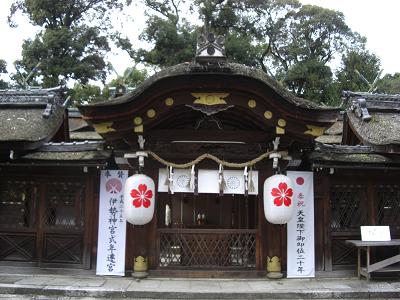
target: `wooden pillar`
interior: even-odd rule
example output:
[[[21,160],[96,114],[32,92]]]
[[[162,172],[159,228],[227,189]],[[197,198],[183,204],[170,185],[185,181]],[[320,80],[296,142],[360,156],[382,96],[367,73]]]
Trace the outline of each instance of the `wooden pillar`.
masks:
[[[315,241],[315,263],[316,271],[320,271],[324,270],[324,244],[325,230],[324,215],[320,213],[324,211],[324,199],[323,178],[323,172],[314,172],[314,196],[315,194],[314,207]]]
[[[324,242],[324,271],[332,271],[332,250],[331,227],[331,219],[330,192],[331,186],[330,186],[333,176],[330,176],[325,172],[321,174],[322,178],[322,191],[323,213],[323,220]],[[316,218],[318,215],[318,211],[316,211]]]
[[[92,213],[92,230],[91,228],[92,241],[91,254],[92,260],[91,267],[94,267],[97,263],[97,251],[98,237],[99,215],[99,210],[100,198],[99,194],[100,186],[100,173],[96,173],[95,177],[93,179],[93,188],[92,192],[93,192],[92,204],[93,206],[91,207]]]
[[[93,243],[93,231],[94,215],[95,213],[93,209],[95,207],[94,202],[94,190],[93,177],[87,176],[85,180],[85,217],[84,215],[85,221],[84,235],[83,246],[83,269],[91,269],[91,263],[92,259],[91,255],[91,251]]]
[[[377,225],[378,222],[377,217],[377,208],[376,193],[374,188],[373,183],[371,180],[367,180],[367,189],[366,193],[367,205],[368,210],[367,217],[368,223],[371,225]]]
[[[259,193],[258,204],[258,229],[256,237],[256,270],[260,271],[261,270],[265,270],[266,255],[267,241],[266,237],[267,227],[267,222],[264,215],[264,209],[262,193]]]
[[[147,251],[148,265],[149,269],[156,269],[158,265],[158,259],[159,251],[158,246],[159,244],[157,230],[157,225],[159,205],[159,198],[155,197],[155,202],[154,215],[152,220],[147,226],[146,224],[147,234],[146,238],[147,244]],[[155,195],[158,196],[158,169],[153,168],[149,172],[149,176],[154,180],[155,184]]]
[[[38,266],[41,267],[43,258],[44,238],[45,219],[46,213],[46,185],[43,181],[39,181],[38,190],[38,194],[37,217],[37,227],[36,242],[36,246]]]

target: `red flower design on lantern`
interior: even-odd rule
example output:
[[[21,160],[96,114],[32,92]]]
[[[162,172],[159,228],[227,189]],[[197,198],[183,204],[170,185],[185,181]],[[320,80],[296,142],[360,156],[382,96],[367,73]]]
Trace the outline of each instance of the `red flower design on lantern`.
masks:
[[[291,197],[293,196],[293,192],[292,188],[288,188],[287,184],[285,182],[281,182],[280,184],[279,182],[278,188],[273,188],[271,192],[271,195],[276,198],[274,198],[274,203],[276,206],[280,206],[283,204],[289,207],[291,204]]]
[[[152,190],[148,190],[146,184],[139,184],[137,189],[132,189],[130,194],[133,199],[132,204],[137,208],[141,207],[142,205],[146,208],[147,208],[151,205],[151,201],[150,199],[152,198],[153,194]]]

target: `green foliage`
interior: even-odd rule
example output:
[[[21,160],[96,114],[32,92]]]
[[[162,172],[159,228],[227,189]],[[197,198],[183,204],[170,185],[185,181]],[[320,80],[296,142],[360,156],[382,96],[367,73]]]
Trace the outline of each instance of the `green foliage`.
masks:
[[[157,16],[151,16],[147,22],[147,26],[140,37],[143,40],[149,42],[154,42],[154,46],[151,50],[139,49],[137,50],[135,60],[161,67],[170,66],[183,62],[193,60],[196,47],[197,32],[187,22],[180,25],[175,24],[175,19],[164,19]]]
[[[195,51],[195,38],[199,32],[211,30],[217,34],[222,34],[226,36],[226,48],[228,59],[245,65],[260,67],[265,72],[282,82],[288,89],[297,95],[317,102],[334,103],[336,98],[340,99],[338,91],[339,85],[335,83],[329,64],[337,57],[350,51],[359,52],[365,48],[365,39],[358,34],[351,31],[345,22],[343,14],[332,10],[310,5],[302,5],[298,0],[249,0],[245,1],[233,0],[196,0],[190,1],[193,13],[196,8],[204,23],[203,27],[191,25],[181,17],[181,12],[176,0],[143,0],[144,4],[151,9],[145,28],[140,38],[152,45],[150,49],[141,49],[134,51],[136,60],[160,67],[170,66],[193,58]]]
[[[89,84],[85,85],[79,84],[75,84],[73,88],[71,90],[69,94],[71,96],[72,102],[72,106],[76,106],[81,104],[85,104],[95,102],[103,99],[101,92],[101,88],[98,86]]]
[[[0,59],[0,75],[2,74],[6,74],[7,72],[7,64],[5,60]],[[8,82],[7,82],[0,78],[0,89],[7,89],[9,86]]]
[[[113,95],[113,88],[121,85],[125,86],[128,90],[135,88],[146,79],[148,75],[146,70],[139,70],[135,68],[127,68],[124,72],[123,77],[119,76],[115,79],[105,85],[103,89],[96,85],[90,84],[75,84],[73,88],[71,89],[69,94],[71,97],[72,101],[71,105],[74,106],[101,101],[111,98]]]
[[[112,97],[113,93],[112,88],[115,88],[121,85],[124,85],[128,90],[133,89],[135,88],[145,80],[148,76],[147,70],[141,70],[134,68],[127,68],[124,72],[124,73],[122,77],[118,76],[117,78],[112,80],[106,85],[105,86],[102,92],[103,99],[104,98],[108,98]]]
[[[382,78],[378,81],[377,88],[377,92],[389,94],[400,94],[400,73],[396,73],[394,74],[387,74]]]
[[[230,61],[237,62],[250,66],[259,66],[259,63],[257,59],[259,55],[260,47],[252,44],[252,40],[251,36],[241,34],[240,33],[233,32],[227,36],[225,42],[226,51],[226,55]]]
[[[105,27],[111,8],[121,8],[121,1],[111,0],[60,0],[56,1],[48,0],[19,0],[14,2],[11,8],[10,23],[16,11],[21,11],[30,18],[31,23],[43,29],[34,38],[26,40],[23,45],[22,54],[22,60],[17,62],[24,72],[30,72],[40,61],[41,63],[33,77],[41,78],[43,87],[50,87],[63,84],[70,79],[86,84],[90,79],[104,81],[106,76],[106,65],[105,58],[106,52],[110,50],[106,36],[102,34],[101,26]]]
[[[332,73],[330,67],[324,64],[323,62],[316,59],[309,59],[311,60],[301,62],[291,67],[286,74],[285,79],[286,86],[298,96],[317,102],[326,102],[328,96],[324,92],[332,82]]]
[[[342,56],[342,62],[341,66],[337,72],[336,76],[341,90],[354,91],[373,91],[373,87],[370,87],[374,81],[379,75],[381,71],[380,62],[379,58],[374,54],[362,49],[358,51],[354,50],[350,51]]]
[[[128,38],[114,32],[112,36],[117,46],[126,51],[134,61],[156,69],[194,60],[197,36],[202,32],[211,31],[224,36],[228,60],[260,68],[298,96],[326,104],[338,104],[342,90],[356,90],[367,91],[378,84],[379,90],[394,91],[398,88],[399,74],[387,75],[378,82],[374,81],[380,75],[380,62],[376,56],[365,49],[365,39],[348,27],[342,13],[320,7],[302,4],[297,0],[140,0],[147,7],[145,27],[139,38],[150,46],[142,48],[135,47]],[[123,3],[130,4],[131,0],[15,0],[12,6],[9,21],[11,25],[14,14],[19,10],[27,16],[31,23],[42,29],[35,37],[23,43],[22,58],[17,64],[20,73],[13,76],[21,85],[36,66],[30,84],[40,81],[45,88],[65,83],[69,80],[75,81],[74,96],[78,103],[111,96],[110,88],[123,83],[134,88],[147,77],[147,73],[136,69],[107,84],[103,91],[88,84],[89,80],[105,80],[108,71],[105,56],[110,49],[107,36],[112,28],[108,18],[115,9],[122,9]],[[334,76],[329,66],[337,57],[342,58],[341,66]],[[194,23],[192,19],[197,13],[202,20],[203,26]],[[190,16],[183,14],[189,8]]]

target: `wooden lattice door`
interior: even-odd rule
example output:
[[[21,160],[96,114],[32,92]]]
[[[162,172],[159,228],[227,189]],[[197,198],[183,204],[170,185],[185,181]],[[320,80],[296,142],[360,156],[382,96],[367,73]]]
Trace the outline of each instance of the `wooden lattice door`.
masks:
[[[44,180],[10,179],[0,178],[0,261],[7,262],[32,263],[41,266],[48,264],[64,264],[70,266],[87,267],[88,265],[84,258],[86,218],[85,208],[86,202],[86,181],[82,178],[61,178],[57,180]]]
[[[346,268],[346,266],[353,265],[357,260],[356,250],[353,247],[346,244],[344,240],[351,239],[359,239],[360,233],[360,225],[367,225],[367,211],[368,209],[366,193],[367,190],[365,185],[357,184],[350,184],[345,183],[341,184],[332,184],[330,192],[330,205],[331,213],[330,230],[332,250],[332,264],[334,269],[342,268]]]
[[[37,238],[37,225],[36,212],[38,193],[37,185],[33,181],[23,180],[15,180],[5,179],[0,181],[0,261],[33,262],[37,260],[37,253],[36,248]]]
[[[81,181],[64,180],[62,181],[54,181],[48,184],[46,192],[44,214],[42,213],[43,235],[42,263],[59,263],[76,264],[81,265],[83,257],[83,242],[85,223],[85,186]]]

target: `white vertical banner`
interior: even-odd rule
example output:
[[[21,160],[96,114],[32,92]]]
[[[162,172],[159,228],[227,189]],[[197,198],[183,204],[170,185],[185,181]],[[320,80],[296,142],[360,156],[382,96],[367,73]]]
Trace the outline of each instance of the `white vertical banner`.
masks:
[[[315,252],[314,229],[314,197],[313,172],[288,171],[287,176],[292,180],[294,188],[293,200],[295,205],[295,208],[292,219],[287,223],[287,278],[315,277]]]
[[[126,220],[123,213],[124,204],[123,199],[124,183],[128,176],[128,171],[124,170],[101,170],[100,189],[99,212],[98,241],[96,275],[110,275],[125,276],[125,254],[126,232]]]

